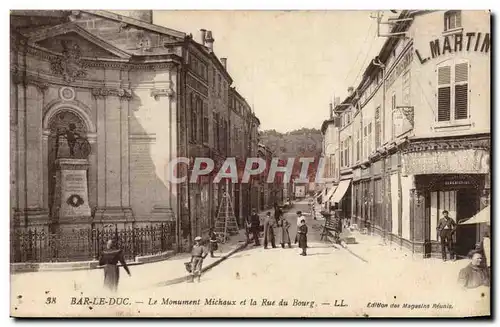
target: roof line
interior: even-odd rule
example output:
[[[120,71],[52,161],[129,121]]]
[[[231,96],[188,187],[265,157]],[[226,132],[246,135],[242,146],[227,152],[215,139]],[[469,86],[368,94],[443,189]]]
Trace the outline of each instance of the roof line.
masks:
[[[81,10],[84,12],[121,22],[143,28],[163,34],[174,36],[179,38],[183,38],[187,35],[185,33],[158,25],[147,23],[143,21],[117,14],[108,11],[102,10]]]

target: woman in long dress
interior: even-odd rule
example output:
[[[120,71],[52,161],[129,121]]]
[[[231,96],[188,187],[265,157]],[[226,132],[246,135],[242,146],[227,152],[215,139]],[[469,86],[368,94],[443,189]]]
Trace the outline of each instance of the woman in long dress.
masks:
[[[288,230],[291,225],[284,217],[282,214],[278,222],[280,241],[280,243],[282,248],[285,248],[285,244],[287,244],[291,249],[291,241],[289,233],[289,230]]]
[[[99,266],[104,266],[104,287],[114,292],[116,291],[118,286],[119,280],[119,271],[118,262],[122,265],[130,277],[131,274],[123,255],[123,250],[115,248],[113,240],[109,240],[106,245],[106,248],[101,255],[99,262]]]

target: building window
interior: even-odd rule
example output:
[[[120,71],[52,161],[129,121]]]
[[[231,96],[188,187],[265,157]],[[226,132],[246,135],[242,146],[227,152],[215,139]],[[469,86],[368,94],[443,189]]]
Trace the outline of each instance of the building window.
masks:
[[[368,125],[368,154],[369,156],[372,152],[372,123],[371,121]]]
[[[396,112],[396,94],[393,94],[391,98],[391,110],[393,118],[393,123],[391,127],[392,131],[392,139],[394,139],[395,138],[397,133],[399,132],[400,128],[397,127],[399,126],[395,126],[395,115],[397,118],[398,112]],[[397,132],[396,130],[397,128]],[[397,120],[396,121],[397,123]]]
[[[367,150],[368,150],[367,142],[368,134],[368,128],[365,124],[363,131],[363,157],[365,160],[368,156]]]
[[[219,148],[219,117],[218,113],[213,113],[213,124],[214,142],[214,148],[218,150]]]
[[[193,96],[191,93],[191,140],[196,143],[197,139],[198,124],[197,101],[198,99]]]
[[[360,130],[357,131],[356,146],[356,161],[357,163],[360,159],[360,140],[361,134]]]
[[[409,106],[411,103],[411,95],[410,80],[411,74],[410,70],[408,70],[403,74],[402,78],[403,90],[403,97],[402,101],[404,105]]]
[[[381,131],[380,112],[380,106],[376,108],[375,113],[375,148],[379,148],[381,145]]]
[[[438,107],[437,120],[439,122],[459,120],[468,118],[468,103],[469,99],[468,96],[469,90],[468,86],[469,70],[468,62],[461,61],[463,62],[455,62],[451,64],[449,62],[448,63],[437,68],[438,77],[437,106]]]
[[[340,165],[342,167],[344,167],[344,157],[343,155],[344,143],[342,140],[341,142],[340,146],[341,144],[340,151],[341,149],[340,158],[340,162],[341,160]]]
[[[444,17],[444,30],[447,31],[455,29],[462,27],[461,20],[461,11],[453,10],[455,11],[449,11],[445,12]]]
[[[222,89],[221,82],[221,75],[219,74],[217,74],[217,93],[220,97],[221,91],[221,87]]]
[[[351,147],[350,142],[351,144],[351,137],[348,137],[346,141],[345,148],[345,163],[346,167],[349,167],[350,165],[350,158],[349,154]]]
[[[209,120],[208,107],[207,103],[203,103],[203,142],[208,144],[209,142]]]

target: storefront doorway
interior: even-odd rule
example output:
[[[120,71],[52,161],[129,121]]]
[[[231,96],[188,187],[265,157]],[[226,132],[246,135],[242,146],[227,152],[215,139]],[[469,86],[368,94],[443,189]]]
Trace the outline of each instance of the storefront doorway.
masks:
[[[475,188],[459,189],[457,195],[457,214],[456,221],[459,222],[467,219],[471,217],[479,211],[479,192]],[[469,225],[458,225],[456,233],[456,247],[457,255],[463,257],[467,256],[468,252],[474,249],[477,241],[477,230],[478,226],[474,223]]]

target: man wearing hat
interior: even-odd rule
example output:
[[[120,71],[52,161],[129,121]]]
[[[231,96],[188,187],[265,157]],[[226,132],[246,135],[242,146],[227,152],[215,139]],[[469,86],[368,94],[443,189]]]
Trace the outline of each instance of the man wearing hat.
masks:
[[[250,225],[251,231],[253,235],[254,243],[255,241],[255,246],[259,246],[260,244],[259,239],[260,219],[259,215],[257,213],[255,207],[254,209],[253,207],[252,212],[250,219]]]
[[[197,275],[198,279],[198,282],[200,282],[202,268],[203,260],[208,254],[207,250],[201,243],[202,238],[199,236],[197,236],[194,241],[195,241],[191,254],[191,264],[192,268],[191,277],[189,281],[187,282],[194,282],[194,279]]]

